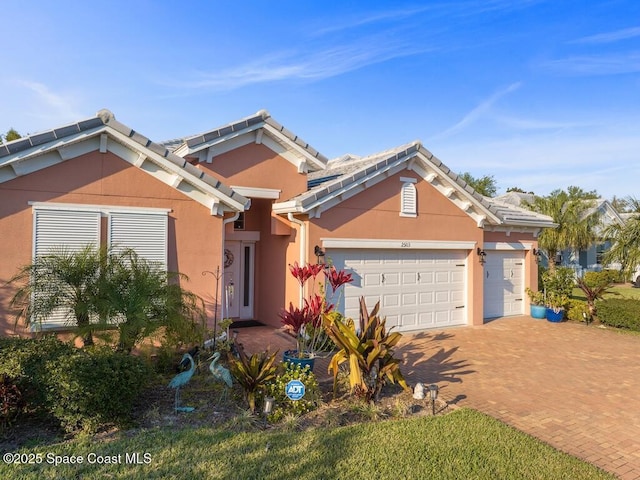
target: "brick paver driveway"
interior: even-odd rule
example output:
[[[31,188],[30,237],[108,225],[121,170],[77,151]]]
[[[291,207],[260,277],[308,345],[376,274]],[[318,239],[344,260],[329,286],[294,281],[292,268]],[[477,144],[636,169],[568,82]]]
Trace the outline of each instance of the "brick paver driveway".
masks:
[[[417,381],[440,384],[443,399],[487,413],[568,453],[595,464],[625,479],[640,479],[640,336],[622,334],[596,327],[569,323],[556,324],[527,317],[497,319],[482,326],[454,328],[405,336],[399,350],[405,361],[403,372],[412,385]]]

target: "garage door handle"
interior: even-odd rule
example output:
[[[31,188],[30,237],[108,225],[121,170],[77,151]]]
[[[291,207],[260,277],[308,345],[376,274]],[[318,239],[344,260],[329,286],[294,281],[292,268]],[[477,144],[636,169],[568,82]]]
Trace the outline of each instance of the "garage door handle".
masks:
[[[510,276],[512,279],[514,275],[513,270],[510,270]]]
[[[385,281],[385,275],[383,272],[382,277],[382,283],[386,282]]]
[[[417,274],[417,280],[419,281],[421,280],[421,276],[419,272]]]
[[[489,273],[490,272],[486,271],[486,278],[489,278]]]

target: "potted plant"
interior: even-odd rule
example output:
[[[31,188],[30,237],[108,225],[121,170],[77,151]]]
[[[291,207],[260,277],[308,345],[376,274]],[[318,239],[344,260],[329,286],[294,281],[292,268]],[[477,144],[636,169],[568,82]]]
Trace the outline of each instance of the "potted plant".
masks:
[[[303,306],[295,307],[291,301],[289,308],[282,311],[279,315],[285,330],[296,337],[297,349],[284,351],[283,360],[304,366],[308,365],[312,371],[314,364],[314,359],[319,351],[328,350],[327,345],[333,343],[327,335],[323,327],[322,320],[323,316],[329,314],[333,311],[334,305],[328,302],[323,282],[318,282],[320,295],[312,291],[308,299],[304,300]],[[321,271],[333,294],[344,284],[352,281],[351,275],[334,267],[321,264],[310,264],[300,267],[297,262],[290,266],[290,271],[302,288],[310,278],[315,286],[317,278]]]
[[[526,292],[529,297],[530,301],[530,317],[538,319],[544,319],[546,316],[546,309],[544,296],[544,292],[534,291],[527,287]]]
[[[565,310],[565,306],[569,303],[569,299],[567,295],[555,292],[551,292],[547,294],[546,302],[547,308],[546,313],[546,317],[548,321],[556,323],[562,321],[564,317]]]

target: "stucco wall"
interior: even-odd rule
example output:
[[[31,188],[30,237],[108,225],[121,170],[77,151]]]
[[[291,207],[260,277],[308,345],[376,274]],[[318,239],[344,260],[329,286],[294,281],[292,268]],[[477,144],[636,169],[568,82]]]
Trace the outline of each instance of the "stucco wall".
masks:
[[[272,222],[272,206],[275,200],[253,198],[249,211],[245,212],[245,232],[260,232],[260,240],[256,243],[255,258],[254,317],[263,323],[277,327],[281,325],[278,314],[291,300],[297,305],[298,296],[295,281],[289,274],[288,265],[299,259],[299,245],[300,237],[298,229],[294,226],[287,230],[288,221],[284,217],[276,229]],[[262,144],[249,144],[214,157],[212,163],[201,162],[198,167],[211,174],[227,185],[273,189],[280,191],[280,196],[276,201],[284,201],[307,190],[307,176],[299,173],[293,164]],[[227,233],[232,233],[232,227],[228,227]]]
[[[226,185],[230,185],[249,187],[268,188],[281,190],[280,201],[286,200],[307,190],[306,175],[297,173],[296,167],[290,162],[262,144],[249,144],[234,150],[215,156],[211,164],[199,162],[198,167],[210,173]]]
[[[0,279],[3,283],[16,273],[19,267],[31,261],[33,237],[33,214],[28,202],[32,201],[119,206],[167,208],[172,210],[169,216],[168,261],[170,270],[179,271],[187,275],[191,281],[183,283],[185,287],[202,296],[206,302],[212,317],[215,281],[212,276],[203,276],[201,272],[207,270],[215,271],[220,262],[221,254],[220,235],[221,219],[210,215],[208,209],[128,163],[111,153],[92,152],[88,154],[4,183],[0,185]],[[2,288],[0,295],[0,335],[12,334],[14,318],[7,310],[7,304],[13,293],[13,288]]]
[[[309,258],[313,258],[313,249],[316,244],[321,245],[321,238],[361,238],[406,240],[471,241],[482,246],[483,230],[477,227],[476,222],[428,183],[410,171],[403,171],[322,213],[321,217],[309,220]],[[467,260],[468,270],[468,298],[470,318],[473,323],[482,324],[482,270],[474,250],[470,250]],[[403,183],[399,177],[410,177],[418,179],[416,185],[418,214],[416,218],[400,217],[400,191]]]

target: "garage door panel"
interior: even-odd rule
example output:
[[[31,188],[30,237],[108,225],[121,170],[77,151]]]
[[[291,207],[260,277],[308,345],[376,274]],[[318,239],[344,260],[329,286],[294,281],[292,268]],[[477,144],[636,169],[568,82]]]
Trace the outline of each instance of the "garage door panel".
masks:
[[[402,294],[402,305],[406,307],[407,306],[412,306],[417,305],[418,301],[418,297],[417,293],[409,293],[405,294]]]
[[[400,274],[396,272],[392,272],[394,273],[385,273],[381,275],[383,275],[382,280],[385,286],[392,287],[401,285],[400,284]]]
[[[364,281],[363,284],[366,287],[379,286],[382,284],[382,280],[380,274],[372,273],[368,274],[366,274],[362,277]]]
[[[452,250],[444,251],[422,250],[335,250],[326,252],[337,268],[343,268],[357,280],[345,286],[344,295],[344,302],[341,309],[348,317],[357,318],[359,306],[359,297],[363,295],[370,309],[380,300],[382,315],[387,317],[387,326],[396,326],[401,331],[416,330],[440,326],[466,324],[467,320],[465,310],[455,310],[459,306],[464,306],[466,297],[466,252]]]
[[[402,275],[402,285],[414,285],[418,283],[417,278],[418,276],[416,272],[403,272]]]
[[[386,307],[395,307],[400,306],[400,295],[393,294],[389,294],[383,296],[384,303],[382,304]]]

